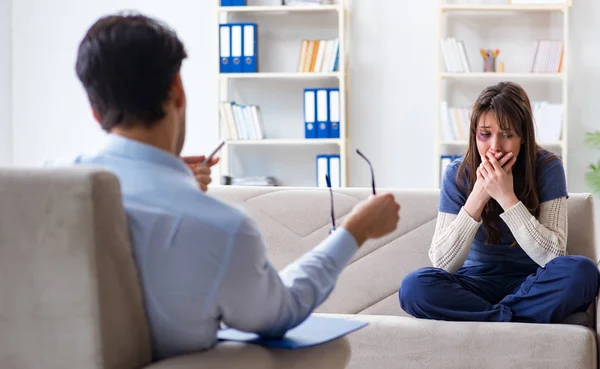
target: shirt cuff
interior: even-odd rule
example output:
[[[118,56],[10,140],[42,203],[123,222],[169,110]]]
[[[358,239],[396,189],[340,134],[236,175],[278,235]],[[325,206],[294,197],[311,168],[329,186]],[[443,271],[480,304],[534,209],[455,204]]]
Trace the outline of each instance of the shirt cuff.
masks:
[[[344,268],[352,258],[358,249],[358,244],[352,235],[344,228],[340,227],[333,232],[330,236],[315,249],[315,251],[325,254],[332,258],[337,268],[340,270]]]
[[[461,230],[466,229],[471,229],[478,228],[482,223],[482,221],[476,222],[472,217],[466,210],[463,206],[456,217],[455,222],[457,222],[457,228]]]
[[[520,201],[518,203],[504,212],[500,216],[510,229],[517,229],[529,222],[533,216],[531,214],[525,205]]]

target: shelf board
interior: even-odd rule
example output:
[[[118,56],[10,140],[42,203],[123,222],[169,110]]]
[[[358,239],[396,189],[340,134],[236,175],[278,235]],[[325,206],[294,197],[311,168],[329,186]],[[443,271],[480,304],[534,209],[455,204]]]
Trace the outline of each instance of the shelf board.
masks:
[[[467,146],[468,142],[469,141],[442,141],[441,140],[440,145],[445,146],[458,146],[460,147]],[[538,142],[538,146],[539,145],[543,147],[564,147],[564,142],[562,141],[556,141],[552,142]]]
[[[486,73],[449,73],[445,72],[440,74],[440,78],[463,79],[504,79],[508,80],[515,79],[546,80],[559,80],[563,79],[564,75],[563,73],[494,73],[490,72]]]
[[[344,8],[340,5],[324,5],[290,6],[283,5],[279,6],[240,6],[218,7],[218,13],[275,13],[279,12],[288,13],[317,12],[321,12],[340,11]]]
[[[441,141],[440,144],[446,146],[466,146],[468,143],[468,141]]]
[[[262,140],[232,140],[226,141],[226,144],[231,145],[293,145],[297,146],[308,145],[328,145],[333,144],[340,145],[342,141],[341,139],[264,139]]]
[[[502,11],[523,12],[561,12],[568,8],[568,4],[499,4],[495,5],[481,4],[445,4],[440,7],[441,12],[456,11],[487,12],[498,12]]]
[[[220,78],[225,79],[313,79],[336,78],[342,78],[343,74],[339,72],[323,73],[304,73],[293,72],[289,73],[219,73]]]

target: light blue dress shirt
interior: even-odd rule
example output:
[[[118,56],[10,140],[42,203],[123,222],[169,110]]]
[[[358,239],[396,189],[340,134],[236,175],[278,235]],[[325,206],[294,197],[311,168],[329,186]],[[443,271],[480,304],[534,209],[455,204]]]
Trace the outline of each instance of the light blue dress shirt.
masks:
[[[278,273],[267,259],[263,239],[254,222],[243,212],[200,191],[193,173],[180,158],[154,147],[115,135],[109,135],[106,145],[97,155],[77,158],[75,164],[101,166],[111,171],[119,178],[136,262],[139,268],[153,345],[154,360],[157,360],[210,348],[217,342],[216,335],[221,321],[231,327],[268,336],[279,336],[302,322],[331,292],[339,275],[358,249],[355,239],[343,228],[336,231],[315,248]]]

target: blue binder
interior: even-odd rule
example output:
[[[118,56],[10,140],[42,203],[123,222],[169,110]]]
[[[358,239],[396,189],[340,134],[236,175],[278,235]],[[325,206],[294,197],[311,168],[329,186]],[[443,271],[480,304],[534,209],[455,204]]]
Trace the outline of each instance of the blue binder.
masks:
[[[230,24],[231,30],[231,58],[232,56],[231,71],[233,73],[243,73],[243,66],[242,61],[243,55],[243,24],[235,24]]]
[[[328,89],[329,99],[328,103],[329,111],[330,133],[330,138],[340,138],[340,92],[338,88]]]
[[[246,6],[246,0],[229,0],[231,4],[229,5],[234,6]]]
[[[221,0],[221,4],[222,8],[224,6],[231,6],[231,0]]]
[[[329,175],[329,155],[317,155],[316,160],[316,187],[327,187],[326,179],[325,175]]]
[[[243,66],[242,68],[244,73],[256,73],[258,70],[258,62],[257,54],[258,50],[257,43],[257,23],[244,23],[243,26]]]
[[[231,27],[227,24],[221,24],[219,27],[219,43],[220,65],[220,73],[230,73],[232,60],[231,55]]]
[[[312,89],[304,89],[304,114],[305,134],[305,138],[310,139],[317,138],[316,119],[316,90]]]
[[[316,104],[317,126],[317,138],[330,138],[329,106],[329,98],[327,89],[317,89],[316,92]]]
[[[340,155],[328,155],[328,174],[330,178],[332,188],[337,188],[341,187],[341,168]]]
[[[325,178],[325,173],[329,176],[331,183],[331,188],[337,188],[341,187],[341,159],[339,154],[328,155],[322,154],[324,155],[317,155],[316,164],[316,187],[328,187]]]

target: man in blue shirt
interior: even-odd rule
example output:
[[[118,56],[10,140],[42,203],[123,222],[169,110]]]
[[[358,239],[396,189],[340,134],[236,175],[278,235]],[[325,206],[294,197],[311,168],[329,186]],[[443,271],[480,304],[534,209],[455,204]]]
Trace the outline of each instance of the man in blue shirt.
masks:
[[[140,273],[156,360],[212,347],[216,342],[216,334],[221,321],[231,327],[268,336],[279,336],[300,323],[330,295],[338,276],[363,242],[386,235],[395,229],[399,220],[399,206],[390,194],[377,195],[358,205],[339,229],[311,251],[278,273],[267,260],[263,240],[254,222],[239,210],[204,194],[191,169],[179,156],[184,143],[186,98],[180,72],[181,62],[187,57],[184,47],[173,31],[155,20],[139,15],[118,15],[103,17],[91,27],[80,44],[76,65],[77,74],[87,93],[95,118],[109,134],[106,146],[96,156],[76,158],[79,165],[101,165],[116,174],[120,181],[135,257]],[[199,181],[202,189],[206,188],[209,172],[206,168]]]

